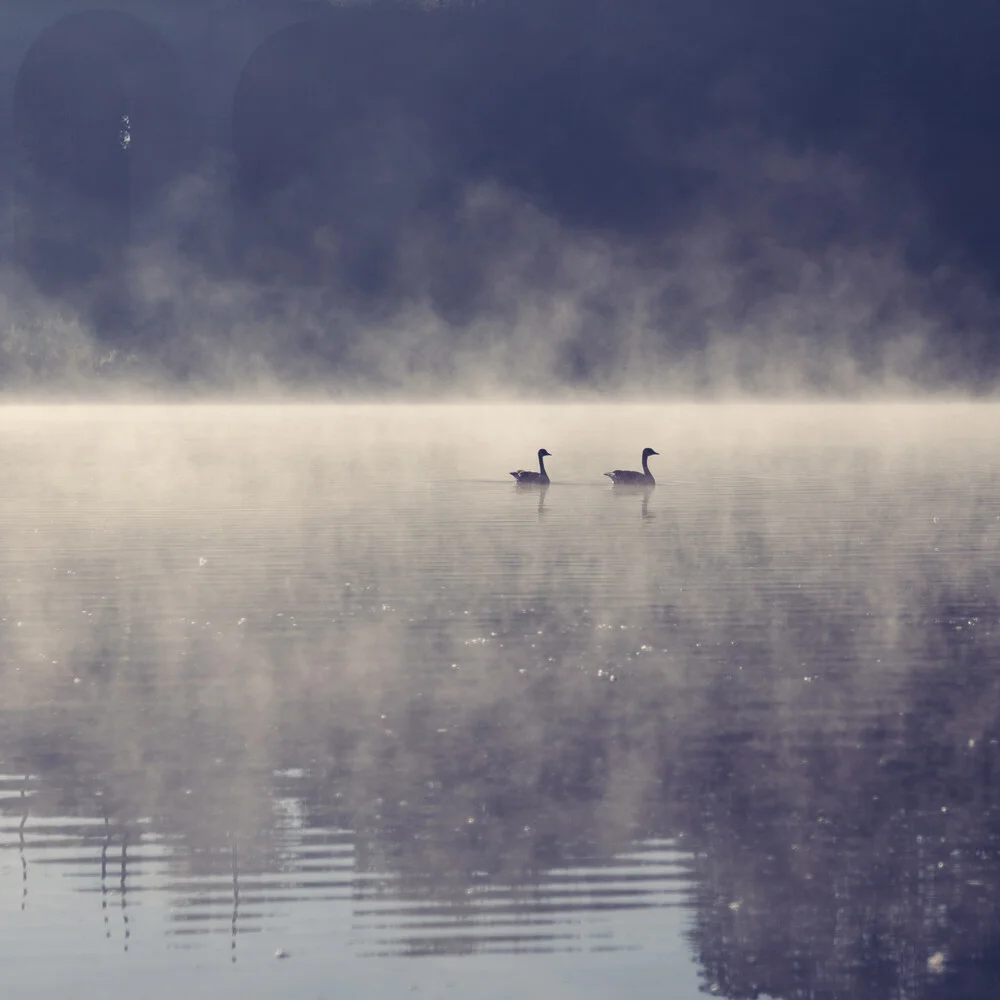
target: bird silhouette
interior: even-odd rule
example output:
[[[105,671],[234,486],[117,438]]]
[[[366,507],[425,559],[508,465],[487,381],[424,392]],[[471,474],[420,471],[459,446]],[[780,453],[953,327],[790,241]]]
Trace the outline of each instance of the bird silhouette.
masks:
[[[544,447],[538,451],[539,472],[520,470],[514,471],[510,473],[514,478],[518,485],[536,485],[545,486],[549,485],[550,480],[544,466],[544,457],[548,456],[551,457],[550,453]]]
[[[615,470],[603,474],[612,480],[615,485],[626,485],[655,486],[655,480],[648,468],[648,457],[659,454],[653,449],[648,447],[643,450],[641,458],[642,472],[626,470]]]

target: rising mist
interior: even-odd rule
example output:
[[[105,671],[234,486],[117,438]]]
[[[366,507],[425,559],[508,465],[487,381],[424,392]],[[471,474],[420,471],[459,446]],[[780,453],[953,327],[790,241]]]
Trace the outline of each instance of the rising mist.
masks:
[[[3,274],[1,378],[13,395],[98,395],[542,396],[885,395],[991,393],[995,376],[994,205],[985,165],[1000,157],[995,116],[972,77],[992,79],[981,43],[992,17],[984,7],[961,23],[933,7],[902,16],[888,0],[871,6],[765,3],[750,16],[739,6],[580,3],[499,1],[431,7],[379,3],[329,7],[278,32],[248,57],[233,97],[230,147],[200,148],[183,126],[185,107],[130,98],[131,63],[64,63],[70,41],[55,36],[24,60],[16,90],[15,255]],[[170,50],[157,42],[151,50],[170,78]],[[112,20],[92,37],[140,29]],[[65,156],[66,141],[88,155]]]

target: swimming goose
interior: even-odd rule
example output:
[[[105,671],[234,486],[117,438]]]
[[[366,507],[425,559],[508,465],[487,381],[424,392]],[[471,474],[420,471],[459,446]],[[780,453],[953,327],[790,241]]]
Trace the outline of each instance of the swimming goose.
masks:
[[[551,456],[547,450],[543,448],[538,451],[539,472],[519,470],[510,473],[519,485],[549,485],[550,480],[544,466],[544,457]]]
[[[632,485],[655,486],[655,480],[648,468],[648,457],[658,454],[654,449],[646,447],[642,453],[642,472],[623,470],[603,473],[612,480],[615,485]]]

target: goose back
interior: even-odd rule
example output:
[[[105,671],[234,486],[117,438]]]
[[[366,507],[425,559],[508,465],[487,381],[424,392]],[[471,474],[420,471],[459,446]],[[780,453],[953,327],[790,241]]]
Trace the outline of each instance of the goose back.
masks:
[[[632,485],[655,486],[655,480],[648,467],[648,457],[659,454],[651,448],[644,448],[641,458],[642,472],[627,470],[615,470],[603,474],[610,478],[615,485]]]
[[[552,454],[543,448],[538,450],[538,454],[539,471],[521,470],[512,471],[510,474],[519,485],[549,485],[550,480],[544,466],[544,458]]]

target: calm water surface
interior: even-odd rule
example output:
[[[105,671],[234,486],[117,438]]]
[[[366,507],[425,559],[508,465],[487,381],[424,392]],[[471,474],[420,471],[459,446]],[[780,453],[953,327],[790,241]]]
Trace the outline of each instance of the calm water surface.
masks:
[[[1000,406],[932,406],[7,407],[0,412],[0,943],[5,996],[266,997],[698,997],[860,998],[993,997],[1000,977],[1000,605]],[[637,465],[648,444],[659,486],[649,493],[614,491],[602,471]],[[545,446],[553,453],[549,491],[518,491],[507,476]]]

